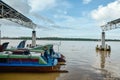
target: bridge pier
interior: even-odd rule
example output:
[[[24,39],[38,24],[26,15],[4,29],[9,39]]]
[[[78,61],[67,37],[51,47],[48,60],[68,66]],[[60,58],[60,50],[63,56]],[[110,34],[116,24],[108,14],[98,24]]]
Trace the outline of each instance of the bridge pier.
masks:
[[[103,30],[102,34],[101,43],[102,44],[101,47],[103,49],[105,49],[105,32]]]
[[[1,23],[0,25],[0,46],[1,44]]]
[[[34,29],[32,32],[32,46],[30,47],[35,47],[36,45],[36,31]]]
[[[101,41],[101,45],[100,46],[98,45],[96,46],[96,50],[105,51],[111,51],[111,49],[110,45],[105,44],[105,33],[106,32],[102,31]]]

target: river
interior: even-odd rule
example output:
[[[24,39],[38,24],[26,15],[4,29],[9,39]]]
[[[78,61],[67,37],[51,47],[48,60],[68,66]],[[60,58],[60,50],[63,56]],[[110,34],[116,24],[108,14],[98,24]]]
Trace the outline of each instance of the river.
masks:
[[[108,52],[96,51],[95,48],[97,44],[100,44],[100,42],[92,41],[56,41],[38,40],[37,43],[40,44],[45,44],[50,43],[54,44],[54,47],[55,51],[61,52],[62,54],[66,56],[66,60],[67,62],[65,66],[63,66],[63,67],[70,72],[66,73],[0,73],[0,80],[120,80],[120,63],[119,65],[120,57],[120,51],[119,53],[120,47],[120,42],[107,42],[111,47],[111,52]],[[15,46],[21,41],[19,40],[2,40],[2,42],[10,41],[9,47],[12,46],[16,47]],[[32,42],[28,40],[27,43],[28,43]]]

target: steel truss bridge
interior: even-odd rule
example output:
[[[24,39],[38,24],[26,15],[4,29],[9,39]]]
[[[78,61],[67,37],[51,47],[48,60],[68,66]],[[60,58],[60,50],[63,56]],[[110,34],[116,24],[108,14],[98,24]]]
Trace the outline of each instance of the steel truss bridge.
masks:
[[[25,27],[29,28],[34,29],[36,28],[36,24],[33,23],[32,20],[31,20],[25,16],[14,9],[2,1],[0,0],[0,19],[6,19],[19,24],[24,26]]]
[[[33,29],[32,34],[32,46],[35,47],[36,45],[36,34],[35,27],[36,29],[36,24],[32,22],[32,20],[28,18],[14,9],[2,1],[0,0],[0,19],[6,19],[19,24],[25,27]],[[1,38],[1,37],[0,36],[0,38]]]
[[[105,25],[101,26],[102,30],[101,44],[101,47],[97,47],[101,50],[109,50],[110,52],[111,48],[110,46],[106,47],[105,44],[106,46],[105,41],[105,31],[111,30],[114,29],[120,28],[120,18],[117,19],[106,23]]]
[[[106,31],[114,29],[120,28],[120,18],[117,19],[109,22],[108,21],[105,25],[101,26],[101,27],[103,31]]]

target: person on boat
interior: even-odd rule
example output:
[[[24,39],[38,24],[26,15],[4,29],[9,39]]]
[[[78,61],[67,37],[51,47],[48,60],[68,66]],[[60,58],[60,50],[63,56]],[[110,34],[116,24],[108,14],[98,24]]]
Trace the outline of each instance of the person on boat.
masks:
[[[48,49],[45,45],[44,50],[44,56],[48,63],[48,50],[47,52]]]
[[[55,53],[53,48],[53,44],[50,48],[50,57],[52,57]]]

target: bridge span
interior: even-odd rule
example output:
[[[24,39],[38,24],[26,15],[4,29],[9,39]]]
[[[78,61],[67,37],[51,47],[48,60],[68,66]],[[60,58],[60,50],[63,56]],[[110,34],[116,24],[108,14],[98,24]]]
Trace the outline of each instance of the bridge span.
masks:
[[[24,27],[33,29],[32,34],[32,46],[34,47],[36,44],[36,34],[35,27],[36,29],[36,24],[32,22],[32,20],[28,18],[13,8],[7,4],[5,3],[1,0],[0,1],[0,19],[6,19],[19,24],[23,26]]]

